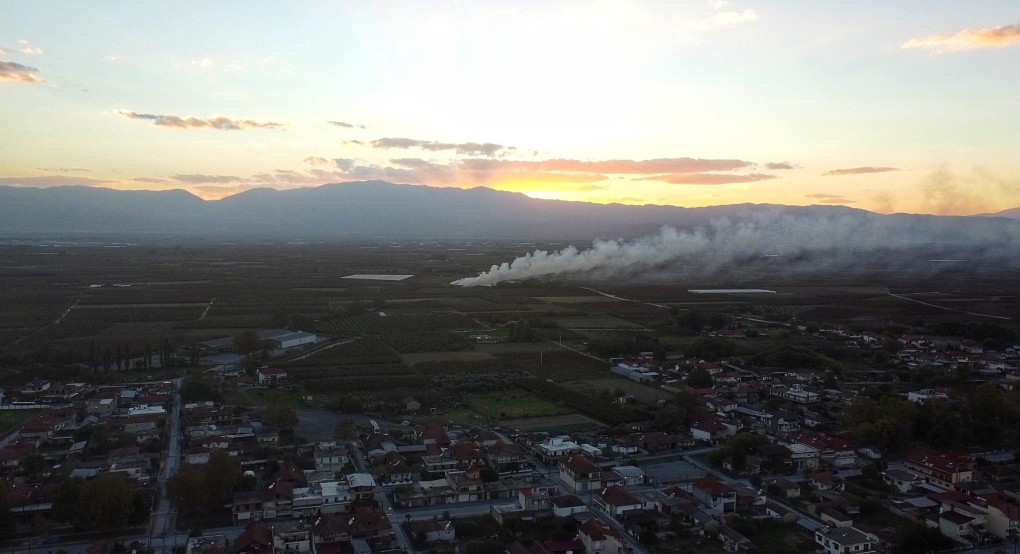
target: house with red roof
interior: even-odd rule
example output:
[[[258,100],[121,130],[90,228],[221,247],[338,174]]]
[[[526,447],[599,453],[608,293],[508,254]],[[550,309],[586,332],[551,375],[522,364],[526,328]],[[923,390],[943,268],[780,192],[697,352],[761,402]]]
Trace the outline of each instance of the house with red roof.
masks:
[[[585,457],[581,455],[574,455],[563,461],[560,465],[560,476],[572,490],[576,492],[587,491],[593,491],[601,489],[603,484],[603,470]]]
[[[626,552],[624,543],[620,538],[616,531],[609,525],[601,522],[594,518],[590,518],[581,524],[578,528],[578,536],[583,544],[586,552],[590,554],[621,554]]]
[[[486,447],[486,460],[489,466],[494,470],[500,473],[510,473],[518,471],[524,468],[526,463],[526,458],[523,452],[517,445],[500,441]]]
[[[905,461],[905,469],[924,479],[926,482],[950,489],[956,484],[972,480],[974,465],[970,457],[965,454],[957,452],[944,452],[923,448],[917,448],[907,455]]]
[[[603,489],[593,497],[593,501],[598,507],[615,518],[619,519],[626,512],[632,510],[639,510],[645,507],[643,502],[624,488],[619,486],[611,486]]]
[[[234,540],[233,551],[237,554],[271,554],[274,552],[272,531],[268,528],[255,523],[250,523],[240,535]]]
[[[267,386],[285,384],[288,379],[288,374],[287,370],[280,368],[272,368],[266,367],[257,369],[257,375],[258,385]]]
[[[723,514],[736,512],[737,499],[736,492],[713,476],[705,476],[694,480],[692,494],[709,509]]]

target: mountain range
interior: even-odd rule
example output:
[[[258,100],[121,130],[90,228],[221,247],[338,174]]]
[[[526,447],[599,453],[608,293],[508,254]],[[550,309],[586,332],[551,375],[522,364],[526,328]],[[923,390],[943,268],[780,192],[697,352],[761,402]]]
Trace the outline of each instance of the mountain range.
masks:
[[[899,222],[908,226],[923,225],[938,236],[953,237],[961,230],[1011,234],[1020,232],[1019,208],[992,215],[1000,217],[949,217],[905,214],[883,215],[841,206],[738,205],[696,208],[654,205],[637,206],[534,199],[520,194],[481,187],[466,189],[394,184],[380,181],[362,181],[286,190],[254,189],[216,201],[206,201],[186,191],[130,191],[78,186],[42,188],[0,186],[0,234],[11,236],[74,234],[193,236],[254,239],[457,238],[590,239],[597,237],[632,237],[652,233],[664,225],[692,229],[724,218],[735,221],[752,219],[765,212],[770,217],[849,217],[869,221]]]

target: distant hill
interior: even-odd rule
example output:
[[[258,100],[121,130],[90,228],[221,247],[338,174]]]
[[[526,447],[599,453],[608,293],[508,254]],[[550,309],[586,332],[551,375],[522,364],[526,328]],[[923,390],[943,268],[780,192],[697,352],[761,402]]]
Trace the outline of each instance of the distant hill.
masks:
[[[894,222],[904,228],[921,225],[934,236],[952,240],[963,227],[968,233],[1016,233],[1017,225],[1004,230],[1002,219],[902,215],[885,216],[843,206],[817,206],[801,207],[751,204],[698,208],[650,205],[634,206],[533,199],[524,195],[481,187],[472,189],[442,188],[369,181],[333,184],[288,190],[255,189],[216,201],[205,201],[185,191],[123,191],[90,187],[0,187],[0,234],[25,236],[81,233],[100,234],[202,236],[206,238],[252,239],[437,238],[509,238],[577,240],[589,241],[596,237],[634,237],[651,233],[665,225],[691,229],[724,218],[735,221],[766,217],[773,220],[787,216],[847,218],[862,222]]]
[[[977,214],[977,216],[986,217],[1000,217],[1014,219],[1020,219],[1020,207],[1008,209],[998,212],[992,213]]]

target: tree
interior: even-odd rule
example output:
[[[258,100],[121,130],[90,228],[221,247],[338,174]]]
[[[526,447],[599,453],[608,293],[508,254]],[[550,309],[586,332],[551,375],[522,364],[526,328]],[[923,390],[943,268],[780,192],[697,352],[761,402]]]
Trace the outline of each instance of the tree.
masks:
[[[201,402],[215,399],[216,394],[211,383],[207,380],[192,376],[186,379],[181,388],[181,398],[186,403]]]
[[[42,473],[46,466],[46,460],[40,453],[36,452],[25,457],[22,463],[25,474],[31,477],[34,477]]]
[[[357,425],[353,419],[345,418],[337,422],[335,432],[335,438],[346,441],[352,441],[356,439],[358,435]]]
[[[241,478],[241,473],[225,450],[216,450],[211,453],[209,460],[204,469],[204,482],[208,491],[209,499],[212,504],[210,508],[212,512],[217,509],[232,498],[234,490]]]
[[[235,345],[237,352],[247,356],[256,351],[260,350],[262,347],[262,341],[258,335],[254,330],[246,330],[234,337]]]
[[[0,479],[0,536],[8,537],[13,536],[16,526],[16,521],[13,515],[10,511],[10,504],[7,492],[11,490],[11,484],[4,479]]]
[[[76,521],[77,526],[87,529],[106,530],[114,530],[125,526],[130,518],[134,510],[134,503],[133,494],[123,478],[107,474],[86,482],[81,488]]]
[[[168,491],[177,509],[187,515],[207,515],[211,503],[210,498],[210,492],[205,485],[204,473],[198,468],[186,463],[170,480],[168,484]]]
[[[72,477],[62,482],[53,500],[53,513],[57,520],[65,522],[73,521],[77,515],[82,488],[86,481],[80,477]]]
[[[283,405],[277,405],[267,409],[265,416],[266,423],[275,427],[282,429],[293,429],[299,423],[299,419],[295,410],[291,407]]]
[[[713,386],[713,376],[707,371],[709,370],[699,367],[695,367],[690,372],[686,380],[687,386],[694,388],[705,388]]]
[[[906,522],[897,529],[894,552],[898,554],[917,553],[934,553],[954,547],[955,543],[946,537],[936,528],[929,527],[922,522]]]

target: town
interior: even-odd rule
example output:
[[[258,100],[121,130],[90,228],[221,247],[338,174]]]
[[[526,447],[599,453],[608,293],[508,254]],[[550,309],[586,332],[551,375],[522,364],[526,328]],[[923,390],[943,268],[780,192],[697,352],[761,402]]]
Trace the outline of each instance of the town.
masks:
[[[90,287],[83,275],[78,302],[32,331],[9,337],[0,384],[0,465],[4,486],[0,502],[1,548],[15,552],[347,553],[430,552],[541,554],[696,552],[827,552],[1010,551],[1020,537],[1020,337],[1005,313],[948,313],[925,296],[896,296],[871,284],[778,286],[753,291],[700,289],[624,286],[604,290],[567,284],[515,283],[477,290],[443,288],[419,266],[436,264],[436,250],[428,249],[388,274],[355,273],[342,290],[322,289],[324,276],[274,289],[218,291],[215,300],[185,302],[189,294],[144,283]],[[442,258],[445,264],[463,263],[459,250]],[[998,295],[995,282],[972,294]]]

